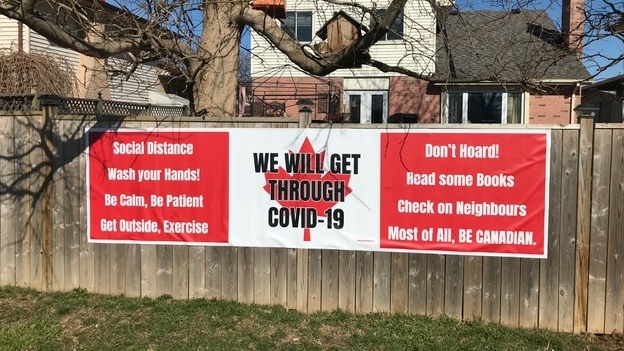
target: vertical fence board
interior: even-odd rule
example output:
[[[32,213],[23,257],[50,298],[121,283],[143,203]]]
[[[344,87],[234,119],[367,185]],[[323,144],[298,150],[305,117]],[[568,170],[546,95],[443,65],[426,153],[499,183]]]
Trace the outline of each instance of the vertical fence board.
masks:
[[[32,116],[30,120],[31,128],[29,139],[27,147],[32,148],[29,167],[30,175],[30,190],[37,194],[32,200],[30,204],[31,213],[28,219],[28,225],[30,233],[30,287],[39,290],[43,290],[47,288],[47,281],[45,281],[44,268],[43,234],[45,225],[42,225],[43,221],[43,200],[45,197],[44,180],[45,174],[42,174],[47,167],[35,168],[43,165],[46,161],[43,149],[47,147],[42,139],[40,139],[38,133],[43,133],[44,125],[42,116]],[[51,262],[45,262],[46,265]],[[46,255],[50,254],[46,251]]]
[[[592,172],[594,135],[594,118],[580,118],[579,163],[577,210],[576,254],[575,263],[574,308],[574,332],[583,332],[587,331],[588,297],[587,293],[589,276],[589,244],[591,228],[591,195],[593,170]]]
[[[157,297],[157,264],[156,260],[157,254],[156,245],[151,245],[143,244],[141,247],[141,295],[145,297]]]
[[[500,323],[501,313],[500,314],[501,302],[501,276],[503,273],[501,269],[501,258],[497,257],[483,257],[483,281],[482,304],[482,316],[485,321],[495,323]]]
[[[461,256],[450,255],[446,257],[446,266],[444,269],[444,277],[445,281],[444,286],[444,314],[445,314],[454,318],[461,318],[464,303],[463,298],[463,288],[465,284],[463,272],[464,268],[464,258]]]
[[[391,282],[390,278],[391,262],[391,253],[387,252],[374,252],[373,257],[373,310],[376,312],[390,312],[391,292]]]
[[[287,275],[286,282],[287,286],[286,288],[287,300],[286,307],[289,309],[297,309],[297,290],[298,286],[297,281],[297,249],[287,249]]]
[[[30,243],[32,234],[28,225],[28,221],[30,214],[30,206],[32,199],[28,196],[19,196],[17,192],[14,192],[15,208],[15,248],[16,252],[15,261],[15,265],[16,285],[23,287],[30,287]],[[28,117],[16,117],[14,121],[14,131],[15,135],[14,146],[16,155],[20,155],[15,160],[14,166],[16,177],[19,175],[20,179],[14,183],[17,189],[30,190],[30,178],[28,175],[28,169],[30,162],[30,154],[28,150],[32,131],[27,127],[28,123]]]
[[[265,304],[270,304],[271,264],[270,257],[271,255],[270,248],[254,248],[254,264],[253,268],[254,276],[254,303]]]
[[[520,259],[516,258],[510,258],[506,257],[501,259],[501,269],[504,273],[501,278],[501,324],[512,327],[517,327],[519,320],[519,306],[520,302],[519,298],[520,276]]]
[[[606,304],[608,312],[605,317],[605,325],[604,329],[606,333],[610,333],[615,330],[622,332],[624,329],[624,315],[623,311],[624,301],[624,216],[624,177],[621,176],[624,174],[624,130],[620,129],[613,132],[612,153],[612,160],[610,192],[609,201],[609,223],[607,264],[606,283]]]
[[[280,248],[270,248],[270,261],[271,265],[270,272],[270,288],[271,292],[270,299],[270,304],[275,304],[286,305],[287,301],[287,273],[288,253],[286,249]]]
[[[254,252],[252,248],[244,247],[238,248],[238,301],[245,303],[254,303]]]
[[[0,285],[16,285],[16,242],[17,238],[16,235],[19,231],[17,224],[16,218],[18,202],[16,193],[12,193],[10,188],[7,192],[0,197]],[[0,139],[0,153],[4,156],[0,158],[0,183],[10,185],[17,181],[19,176],[16,172],[15,163],[20,161],[14,159],[17,155],[17,151],[15,145],[17,137],[14,130],[14,117],[4,117],[0,119],[0,134],[3,136]]]
[[[343,310],[351,312],[355,312],[356,290],[356,251],[344,251],[344,250],[339,253],[340,260],[338,270],[339,268],[339,303],[338,307]]]
[[[428,256],[428,262],[427,267],[428,271],[427,288],[427,314],[435,317],[444,314],[445,308],[445,273],[446,259],[444,255],[436,255],[432,254]]]
[[[330,311],[338,308],[339,280],[339,250],[322,250],[322,278],[321,285],[322,283],[321,300],[321,309],[325,311]]]
[[[322,289],[322,250],[313,249],[308,252],[308,285],[307,308],[309,313],[320,311],[321,307]]]
[[[110,269],[109,274],[110,284],[109,293],[116,295],[124,294],[126,290],[127,257],[128,250],[126,244],[109,244],[110,264]]]
[[[173,296],[173,247],[169,245],[156,245],[156,262],[157,266],[156,281],[156,295],[160,296],[164,295]]]
[[[520,266],[520,283],[519,298],[520,302],[519,309],[519,323],[520,327],[531,328],[537,327],[538,323],[539,301],[539,259],[526,259],[521,259]]]
[[[88,242],[87,229],[87,198],[89,191],[87,188],[87,152],[83,151],[78,158],[78,178],[79,183],[78,194],[80,200],[77,204],[80,219],[79,226],[80,237],[79,244],[79,257],[80,261],[79,268],[79,285],[89,291],[95,291],[95,248],[94,244]],[[86,144],[86,134],[81,140]]]
[[[61,121],[53,121],[51,128],[52,135],[56,135],[58,140],[52,148],[52,183],[47,186],[52,186],[51,201],[51,208],[43,210],[51,211],[52,221],[52,289],[57,291],[65,289],[65,259],[66,255],[65,236],[65,214],[67,210],[65,201],[67,193],[64,180],[67,175],[66,170],[62,167],[64,151],[64,143],[68,140],[63,136],[64,130]]]
[[[81,235],[86,235],[86,232],[81,231],[80,224],[81,218],[79,204],[83,202],[81,189],[80,166],[79,158],[85,147],[84,132],[84,123],[81,121],[62,121],[63,133],[65,136],[65,146],[63,149],[63,166],[65,169],[65,177],[63,177],[64,187],[66,190],[64,212],[64,237],[66,250],[64,262],[65,268],[65,290],[69,290],[80,286],[80,245]]]
[[[296,305],[298,310],[304,312],[308,312],[308,270],[309,250],[305,249],[297,249],[297,261],[296,266],[297,270],[296,275],[297,292],[296,299]]]
[[[206,269],[206,254],[204,246],[190,246],[189,251],[189,298],[200,298],[205,297],[206,291],[205,292]],[[235,267],[237,267],[236,263]]]
[[[222,253],[221,257],[222,261],[222,271],[221,289],[222,287],[221,295],[223,299],[236,301],[238,297],[238,272],[237,268],[238,256],[238,249],[233,247],[221,247]]]
[[[607,237],[609,221],[609,191],[611,179],[611,146],[612,134],[611,130],[602,129],[596,130],[593,157],[593,171],[591,213],[591,226],[589,254],[588,299],[587,331],[594,333],[601,334],[605,332],[604,328],[605,324],[606,274],[607,242]]]
[[[559,331],[564,331],[569,332],[573,331],[574,303],[574,279],[576,240],[576,209],[577,193],[578,171],[578,142],[579,130],[563,130],[563,143],[561,207],[561,212],[560,216],[561,224],[559,254],[560,259],[559,278],[559,316],[558,327]]]
[[[95,292],[102,294],[110,294],[110,264],[109,253],[111,245],[107,244],[95,244],[94,248],[95,260],[94,274],[95,286]]]
[[[392,253],[391,280],[391,312],[393,313],[408,314],[408,253]]]
[[[177,299],[188,299],[189,295],[189,250],[188,246],[173,246],[173,267],[172,280],[173,278],[172,287],[172,296]]]
[[[373,311],[373,252],[368,252],[358,251],[356,254],[356,304],[355,309],[357,313],[368,313]]]
[[[221,298],[222,283],[221,279],[222,271],[222,259],[221,257],[222,251],[220,247],[212,246],[205,247],[205,275],[206,273],[205,283],[206,298],[214,298],[218,299]]]
[[[558,330],[559,284],[559,265],[560,255],[559,248],[561,224],[560,217],[561,209],[560,200],[561,202],[562,152],[562,132],[554,129],[551,133],[551,150],[549,198],[548,229],[548,234],[547,259],[540,261],[539,311],[538,324],[540,328],[547,329],[554,331]]]
[[[428,255],[415,253],[410,253],[408,260],[408,310],[410,314],[414,314],[425,315],[427,312],[427,289],[428,271],[427,267]]]
[[[131,297],[141,297],[141,246],[137,244],[130,244],[125,246],[126,253],[125,280],[125,295]]]
[[[473,256],[466,256],[464,259],[464,276],[463,283],[464,287],[463,291],[464,307],[463,315],[464,319],[480,319],[482,315],[482,277],[483,273],[482,258]]]

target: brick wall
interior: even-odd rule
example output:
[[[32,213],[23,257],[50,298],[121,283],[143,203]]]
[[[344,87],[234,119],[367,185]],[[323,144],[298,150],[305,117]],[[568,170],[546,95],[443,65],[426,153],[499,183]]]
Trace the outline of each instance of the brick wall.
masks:
[[[389,108],[388,115],[390,116],[395,113],[415,113],[419,115],[419,123],[424,123],[439,122],[440,118],[440,89],[427,81],[411,77],[403,76],[390,77],[389,86]]]
[[[543,95],[531,95],[529,99],[529,124],[570,124],[571,102],[571,94],[573,88],[569,88]],[[577,103],[580,103],[580,97],[576,96]]]

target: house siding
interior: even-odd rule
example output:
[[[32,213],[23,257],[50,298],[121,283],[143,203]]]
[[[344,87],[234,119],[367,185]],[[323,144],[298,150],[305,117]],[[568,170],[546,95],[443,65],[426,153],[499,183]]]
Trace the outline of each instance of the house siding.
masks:
[[[28,28],[28,35],[26,38],[28,45],[27,53],[39,53],[52,55],[64,61],[72,68],[73,72],[77,72],[79,64],[79,54],[71,49],[63,48],[51,42],[47,39],[33,30],[27,27],[24,29]]]
[[[142,103],[149,103],[149,91],[161,91],[158,76],[159,68],[149,65],[143,64],[138,66],[131,76],[127,80],[125,75],[109,75],[108,79],[111,98],[116,101],[122,101]],[[118,58],[111,58],[107,60],[107,65],[109,69],[118,69],[122,70],[128,68],[128,61]]]
[[[12,49],[16,50],[18,46],[18,21],[8,18],[4,16],[0,16],[0,50],[8,50]]]
[[[429,74],[434,72],[435,66],[433,61],[435,46],[435,20],[431,7],[423,0],[415,0],[408,3],[404,10],[404,36],[408,41],[401,40],[393,41],[381,41],[370,48],[371,57],[390,65],[399,65],[407,69],[420,73]],[[251,47],[254,53],[251,59],[251,76],[256,77],[286,75],[292,77],[302,77],[308,74],[294,68],[288,58],[276,49],[261,36],[252,31],[251,38]],[[313,11],[313,35],[319,29],[341,8],[330,4],[299,0],[287,5],[287,11]],[[329,75],[333,77],[364,77],[395,76],[399,74],[385,73],[371,67],[363,66],[362,68],[346,69],[340,69]],[[372,6],[374,1],[365,0],[357,3]],[[377,8],[382,8],[389,4],[389,0],[382,5],[375,1]],[[365,18],[362,23],[369,27],[370,20]],[[358,20],[361,16],[345,10]],[[320,38],[314,37],[312,43],[320,42]]]

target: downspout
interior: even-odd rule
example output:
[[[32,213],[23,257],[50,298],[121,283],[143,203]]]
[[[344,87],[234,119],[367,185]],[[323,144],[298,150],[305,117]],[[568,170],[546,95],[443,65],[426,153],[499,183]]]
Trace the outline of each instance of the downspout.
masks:
[[[18,22],[18,53],[20,53],[20,54],[24,52],[24,46],[23,39],[24,41],[23,32],[23,24],[20,20],[20,22]]]

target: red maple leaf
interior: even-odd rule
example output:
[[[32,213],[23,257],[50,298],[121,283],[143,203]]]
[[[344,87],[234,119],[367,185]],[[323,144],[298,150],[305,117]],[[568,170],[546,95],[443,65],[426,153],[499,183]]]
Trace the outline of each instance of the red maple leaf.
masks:
[[[295,194],[294,198],[282,198],[277,194],[276,185],[278,181],[288,181],[288,184],[307,182],[317,184],[327,181],[344,186],[344,198],[353,191],[348,185],[350,178],[350,174],[333,173],[322,169],[324,163],[325,151],[316,153],[307,136],[299,151],[294,154],[292,150],[288,150],[293,157],[299,157],[305,159],[303,165],[299,159],[298,169],[291,169],[290,173],[280,165],[277,173],[265,172],[265,177],[266,183],[264,188],[267,193],[274,195],[274,199],[283,207],[292,208],[312,208],[316,210],[317,216],[322,217],[326,217],[326,211],[336,205],[340,200],[335,198],[331,199],[327,196],[318,200],[309,199],[305,200],[301,199],[301,194]],[[310,228],[304,228],[304,241],[310,241]]]

